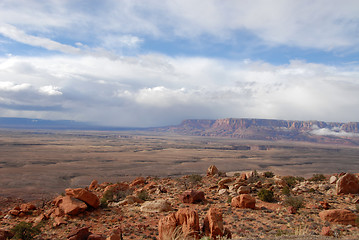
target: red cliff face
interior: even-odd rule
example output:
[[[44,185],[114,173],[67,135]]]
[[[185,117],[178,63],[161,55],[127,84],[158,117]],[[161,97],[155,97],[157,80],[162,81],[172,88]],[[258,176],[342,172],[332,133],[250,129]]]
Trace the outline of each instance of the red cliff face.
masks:
[[[281,120],[259,119],[250,119],[242,118],[238,119],[234,118],[225,118],[227,119],[209,120],[185,120],[180,125],[167,128],[170,131],[182,134],[204,136],[219,136],[260,140],[290,140],[301,141],[324,142],[334,143],[343,142],[348,142],[348,134],[345,138],[340,136],[340,134],[327,136],[322,135],[318,136],[313,133],[313,130],[318,129],[324,129],[331,131],[339,132],[344,131],[348,133],[359,133],[359,123],[329,123],[321,121],[297,121]]]

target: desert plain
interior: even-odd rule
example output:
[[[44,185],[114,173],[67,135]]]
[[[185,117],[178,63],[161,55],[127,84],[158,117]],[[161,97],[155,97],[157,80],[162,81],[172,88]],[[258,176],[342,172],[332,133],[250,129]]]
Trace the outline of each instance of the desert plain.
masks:
[[[11,196],[29,200],[42,198],[46,196],[54,196],[62,192],[67,188],[86,187],[94,178],[100,182],[111,182],[130,181],[139,176],[164,177],[170,177],[174,178],[191,174],[204,174],[209,165],[215,165],[229,176],[239,172],[255,170],[260,171],[271,171],[278,175],[285,176],[287,175],[309,177],[316,173],[328,174],[344,172],[359,173],[359,147],[353,146],[322,144],[288,141],[258,141],[229,138],[188,136],[142,131],[123,131],[119,132],[34,130],[16,130],[2,129],[0,133],[0,196],[6,197]]]

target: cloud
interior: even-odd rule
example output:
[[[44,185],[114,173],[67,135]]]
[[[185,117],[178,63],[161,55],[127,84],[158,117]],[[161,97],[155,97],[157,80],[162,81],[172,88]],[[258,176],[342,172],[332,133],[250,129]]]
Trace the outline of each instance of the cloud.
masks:
[[[247,60],[241,61],[193,57],[172,57],[156,54],[148,54],[116,59],[88,56],[15,57],[0,58],[0,79],[8,79],[0,84],[2,108],[13,109],[12,116],[28,116],[30,110],[18,106],[39,106],[39,111],[32,107],[31,112],[34,117],[69,119],[84,121],[92,121],[107,125],[134,126],[153,126],[175,124],[186,118],[212,118],[239,117],[272,118],[294,120],[357,121],[359,113],[353,110],[359,105],[359,84],[357,80],[359,76],[359,67],[355,65],[348,65],[341,67],[309,63],[297,60],[279,66],[264,62]],[[59,111],[43,111],[46,107],[62,106],[55,108]]]
[[[46,86],[40,87],[39,92],[43,94],[51,96],[62,95],[62,92],[58,90],[61,88],[55,86],[49,85],[50,86]]]
[[[0,91],[4,91],[17,92],[25,90],[29,88],[30,86],[30,84],[24,83],[20,84],[16,84],[11,82],[6,81],[4,82],[0,82]]]
[[[309,132],[311,133],[311,134],[323,136],[328,136],[345,137],[359,137],[359,134],[357,133],[351,133],[338,129],[320,128],[317,126],[313,126],[313,130]]]

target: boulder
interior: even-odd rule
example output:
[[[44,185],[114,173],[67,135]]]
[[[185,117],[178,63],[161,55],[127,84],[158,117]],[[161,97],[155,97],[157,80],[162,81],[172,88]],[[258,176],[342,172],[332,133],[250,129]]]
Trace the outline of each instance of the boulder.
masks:
[[[60,203],[59,204],[60,209],[66,214],[71,215],[77,215],[82,212],[83,212],[87,209],[87,205],[85,203],[70,196],[64,196],[66,197],[62,197],[62,199]]]
[[[179,209],[175,215],[176,216],[177,224],[181,227],[183,234],[185,237],[189,237],[192,239],[199,239],[199,233],[200,229],[199,224],[199,217],[197,211],[194,210],[189,208],[181,208],[183,209]]]
[[[219,171],[215,165],[211,165],[207,170],[207,176],[213,176],[220,173],[219,172]]]
[[[144,212],[153,212],[151,213],[159,212],[163,212],[172,211],[173,209],[171,205],[167,200],[163,199],[158,199],[160,200],[150,201],[144,202],[141,207],[141,211]]]
[[[333,175],[333,177],[332,175],[329,179],[329,183],[331,184],[335,184],[337,181],[337,177]]]
[[[325,210],[319,213],[320,218],[325,221],[327,221],[333,223],[341,224],[346,225],[355,225],[355,220],[357,217],[354,213],[348,210],[344,209],[335,209],[333,210]]]
[[[129,191],[130,187],[129,184],[125,183],[118,183],[116,184],[112,184],[105,187],[104,192],[109,191],[117,192],[120,191]]]
[[[100,204],[100,201],[98,197],[94,194],[90,192],[85,189],[81,188],[71,189],[70,188],[65,190],[66,194],[66,195],[71,196],[84,202],[90,206],[94,208],[98,208]]]
[[[132,183],[128,186],[132,187],[136,187],[138,185],[143,185],[147,182],[146,181],[144,177],[137,177],[137,178],[132,181]]]
[[[231,205],[232,207],[243,208],[248,208],[255,209],[255,205],[256,201],[254,197],[253,197],[248,194],[242,194],[236,197],[232,198]]]
[[[36,210],[36,206],[32,204],[28,203],[25,203],[20,205],[20,209],[21,211],[26,213],[32,210]]]
[[[0,240],[4,240],[12,238],[14,235],[12,232],[4,229],[0,229]]]
[[[97,234],[90,234],[87,239],[88,240],[106,240],[106,238],[101,235]]]
[[[85,227],[77,229],[76,229],[70,232],[71,233],[67,236],[68,240],[87,240],[88,236],[91,235],[91,232],[89,232],[89,227]]]
[[[171,239],[171,238],[176,230],[177,226],[177,221],[175,213],[171,213],[171,214],[164,217],[159,220],[158,226],[159,236],[159,240],[164,240]]]
[[[320,235],[325,236],[333,236],[333,232],[329,226],[324,226],[321,231]]]
[[[107,237],[106,240],[123,240],[122,233],[122,229],[120,228],[116,228],[118,229],[113,230],[111,234],[109,234],[111,235]]]
[[[209,236],[212,239],[217,239],[217,237],[222,237],[224,233],[223,221],[222,212],[219,208],[211,207],[208,211],[204,219],[204,222],[202,231],[204,232],[205,236]]]
[[[342,176],[337,180],[336,187],[336,191],[338,195],[341,194],[350,194],[348,193],[354,194],[358,194],[359,192],[359,181],[358,177],[353,174],[349,173],[346,173],[346,174]]]
[[[98,181],[97,180],[93,180],[89,186],[89,188],[87,189],[92,190],[96,190],[94,189],[98,188]]]
[[[205,199],[205,195],[203,191],[189,190],[184,192],[180,195],[180,200],[184,203],[196,203],[203,202]]]
[[[251,190],[252,189],[248,186],[240,186],[237,191],[238,194],[249,194]]]

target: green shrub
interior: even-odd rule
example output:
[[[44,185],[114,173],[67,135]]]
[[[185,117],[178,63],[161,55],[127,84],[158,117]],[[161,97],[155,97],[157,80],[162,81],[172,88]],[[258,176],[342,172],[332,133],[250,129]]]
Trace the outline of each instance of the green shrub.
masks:
[[[281,192],[282,192],[282,194],[286,196],[290,196],[291,195],[291,191],[289,187],[288,186],[284,186]]]
[[[326,180],[326,177],[322,174],[313,174],[313,176],[307,180],[317,182]]]
[[[32,223],[22,222],[20,222],[11,229],[11,231],[14,235],[14,237],[12,238],[16,239],[29,240],[34,239],[35,236],[41,233],[40,229],[36,226],[33,226]]]
[[[292,176],[286,176],[282,178],[288,186],[288,187],[293,188],[297,182],[297,181],[296,177]]]
[[[260,200],[267,202],[273,202],[274,200],[274,195],[273,191],[265,189],[261,189],[258,193],[258,196]]]
[[[149,193],[148,195],[147,191],[144,190],[140,191],[137,195],[137,197],[144,201],[150,200]]]
[[[290,196],[286,198],[284,202],[284,205],[288,206],[292,206],[293,207],[297,210],[300,208],[304,207],[304,200],[302,196]]]
[[[193,174],[188,176],[188,181],[194,184],[197,184],[195,183],[201,182],[202,178],[202,176],[197,174]]]
[[[274,177],[274,173],[269,171],[265,171],[267,172],[264,172],[264,177],[267,178],[273,178]]]

